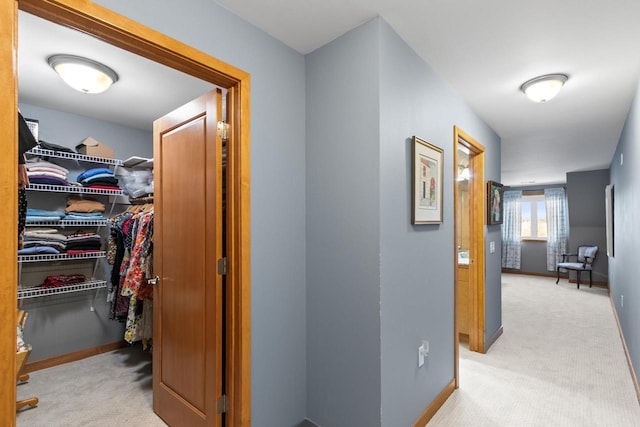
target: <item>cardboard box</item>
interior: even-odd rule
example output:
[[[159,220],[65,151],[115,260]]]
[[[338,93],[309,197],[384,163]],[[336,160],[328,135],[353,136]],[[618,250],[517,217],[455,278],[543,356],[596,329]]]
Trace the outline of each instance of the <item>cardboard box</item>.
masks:
[[[114,159],[114,150],[110,147],[90,137],[87,137],[79,144],[75,147],[77,152],[81,154],[98,157],[109,158]]]

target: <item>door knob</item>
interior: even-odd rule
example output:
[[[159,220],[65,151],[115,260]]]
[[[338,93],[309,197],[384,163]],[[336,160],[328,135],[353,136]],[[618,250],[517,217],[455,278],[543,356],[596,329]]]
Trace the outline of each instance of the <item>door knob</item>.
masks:
[[[150,285],[154,286],[158,284],[160,280],[161,279],[157,276],[156,276],[153,278],[147,279],[147,283]]]

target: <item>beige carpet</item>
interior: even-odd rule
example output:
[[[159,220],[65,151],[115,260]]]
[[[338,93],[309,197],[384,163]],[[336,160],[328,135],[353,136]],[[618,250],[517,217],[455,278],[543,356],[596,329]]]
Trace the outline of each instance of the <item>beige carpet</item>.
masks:
[[[432,427],[450,426],[455,427],[526,427],[533,426],[556,427],[640,427],[640,411],[606,289],[582,287],[579,291],[565,280],[556,286],[553,279],[516,275],[503,275],[503,334],[486,355],[470,352],[461,346],[460,359],[460,389],[453,394],[427,426]],[[152,411],[151,374],[151,357],[136,346],[33,373],[29,382],[18,387],[18,398],[37,396],[40,400],[38,407],[17,414],[17,427],[132,426],[156,427],[165,425]]]
[[[35,396],[39,398],[39,406],[18,412],[16,419],[18,427],[97,427],[117,426],[140,427],[166,427],[165,423],[152,412],[152,383],[151,354],[142,350],[140,345],[130,347],[32,373],[28,382],[17,387],[19,399]]]
[[[605,288],[582,286],[579,290],[565,279],[556,286],[555,279],[506,274],[502,277],[504,333],[485,355],[471,352],[461,346],[460,355],[460,389],[456,390],[426,426],[431,427],[455,426],[492,427],[508,426],[527,427],[532,426],[575,427],[640,427],[640,408],[607,292]]]

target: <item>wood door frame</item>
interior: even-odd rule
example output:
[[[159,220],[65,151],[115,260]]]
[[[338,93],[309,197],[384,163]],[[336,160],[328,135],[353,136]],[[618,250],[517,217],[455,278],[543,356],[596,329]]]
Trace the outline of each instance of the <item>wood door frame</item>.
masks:
[[[250,75],[243,71],[108,9],[85,0],[2,0],[0,15],[0,89],[6,96],[0,119],[0,137],[5,141],[17,141],[17,49],[18,9],[70,28],[75,29],[118,47],[227,89],[228,108],[227,119],[231,127],[228,146],[226,246],[229,267],[227,277],[228,292],[225,303],[227,307],[226,390],[231,410],[226,415],[228,426],[251,426],[251,383],[250,262]],[[10,426],[15,426],[16,379],[15,354],[15,337],[17,286],[17,196],[17,142],[3,145],[3,154],[0,158],[0,196],[4,202],[0,206],[0,222],[4,231],[0,239],[0,317],[0,359],[10,363],[9,369],[0,369],[0,419],[11,420]]]
[[[458,161],[458,147],[460,143],[470,150],[469,161],[469,166],[472,176],[469,187],[469,204],[471,208],[472,215],[469,222],[470,231],[469,280],[471,314],[469,318],[469,350],[484,353],[485,351],[485,230],[485,205],[484,162],[485,148],[473,138],[458,127],[454,126],[453,150],[454,154],[454,219],[454,272],[454,371],[455,387],[459,388],[459,374],[458,370],[459,358],[459,337],[457,320],[458,310],[458,289],[457,285],[458,277],[458,264],[457,241],[458,225],[457,221],[458,205],[457,167]]]

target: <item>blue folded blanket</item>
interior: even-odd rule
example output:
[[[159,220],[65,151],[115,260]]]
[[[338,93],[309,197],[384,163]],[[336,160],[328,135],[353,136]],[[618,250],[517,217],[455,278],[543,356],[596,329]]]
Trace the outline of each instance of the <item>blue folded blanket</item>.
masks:
[[[109,174],[107,175],[112,176],[114,175],[112,170],[107,168],[93,168],[85,171],[79,175],[78,176],[76,180],[80,182],[88,178],[101,174]]]
[[[45,254],[59,254],[60,252],[56,249],[52,247],[46,246],[33,246],[35,247],[31,247],[18,250],[18,255],[24,255]]]
[[[27,216],[30,217],[54,217],[61,218],[65,216],[65,212],[61,211],[56,211],[44,210],[40,209],[28,208],[27,211]]]

